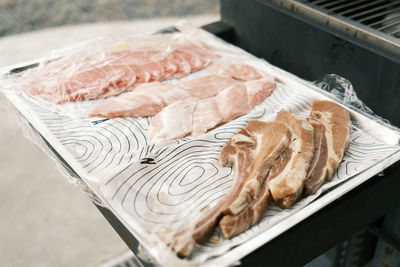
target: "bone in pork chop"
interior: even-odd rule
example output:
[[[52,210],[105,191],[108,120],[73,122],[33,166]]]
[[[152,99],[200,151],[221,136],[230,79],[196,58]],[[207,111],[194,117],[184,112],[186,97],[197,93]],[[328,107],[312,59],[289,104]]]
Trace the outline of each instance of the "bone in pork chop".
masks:
[[[226,215],[220,220],[219,224],[219,228],[222,234],[225,239],[230,239],[235,236],[247,230],[253,225],[257,224],[261,219],[270,202],[270,193],[268,189],[268,184],[266,180],[264,180],[259,194],[256,199],[249,203],[250,204],[237,215]]]
[[[290,208],[298,199],[301,196],[307,176],[307,173],[313,158],[314,152],[314,130],[311,124],[306,119],[298,118],[291,113],[281,109],[275,120],[287,124],[292,133],[292,141],[287,149],[277,161],[271,170],[268,176],[268,183],[271,194],[274,201],[280,208]]]
[[[313,104],[311,114],[311,121],[315,130],[316,146],[316,152],[308,176],[305,186],[305,194],[308,195],[314,194],[325,182],[331,180],[334,173],[338,167],[343,157],[345,151],[347,147],[350,133],[350,117],[348,111],[336,103],[329,101],[314,101]]]
[[[227,209],[239,195],[248,178],[257,175],[260,181],[258,191],[265,193],[265,185],[261,191],[262,182],[266,175],[268,169],[279,155],[289,145],[291,134],[289,129],[284,123],[278,122],[270,122],[250,121],[245,129],[240,130],[221,150],[219,158],[220,165],[224,167],[233,166],[234,184],[229,192],[221,201],[198,220],[175,231],[165,230],[160,233],[161,238],[180,256],[189,256],[195,247],[196,242],[203,242],[207,241],[213,231],[214,227],[224,214]],[[269,201],[264,201],[265,197],[260,196],[258,203],[253,203],[251,209],[254,214],[242,219],[243,224],[249,225],[258,220],[259,220],[259,213],[264,211]],[[240,223],[236,223],[230,230],[231,233],[241,231],[246,228]]]

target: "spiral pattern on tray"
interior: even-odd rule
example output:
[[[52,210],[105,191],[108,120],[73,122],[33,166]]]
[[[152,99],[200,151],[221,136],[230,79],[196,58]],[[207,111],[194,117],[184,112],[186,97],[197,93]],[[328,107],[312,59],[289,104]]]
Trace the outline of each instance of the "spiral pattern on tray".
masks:
[[[174,228],[194,220],[209,210],[228,192],[233,182],[231,168],[223,168],[218,165],[219,151],[232,136],[247,125],[247,121],[255,119],[273,121],[278,111],[282,108],[301,116],[308,116],[311,109],[312,97],[280,84],[270,97],[246,115],[232,121],[197,138],[187,137],[161,144],[149,144],[147,137],[149,118],[90,119],[83,116],[77,120],[65,115],[50,114],[44,109],[36,107],[37,114],[57,140],[73,155],[75,160],[88,174],[103,177],[101,189],[104,195],[117,210],[121,210],[135,220],[148,232],[152,232],[162,226]],[[334,176],[331,184],[336,184],[364,170],[375,163],[396,152],[398,148],[380,143],[353,126],[348,149],[338,170]],[[209,250],[216,246],[231,246],[259,233],[269,225],[287,217],[295,212],[306,203],[310,202],[317,196],[311,196],[297,203],[292,209],[283,211],[273,205],[269,207],[259,224],[231,240],[225,240],[217,233],[215,238],[217,242],[209,243],[198,250]]]

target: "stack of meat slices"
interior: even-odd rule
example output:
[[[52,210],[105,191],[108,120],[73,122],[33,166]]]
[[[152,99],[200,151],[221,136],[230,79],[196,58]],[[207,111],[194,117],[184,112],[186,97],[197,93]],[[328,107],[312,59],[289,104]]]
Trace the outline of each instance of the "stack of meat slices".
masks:
[[[25,92],[56,104],[73,101],[97,99],[119,94],[128,90],[139,84],[180,78],[204,68],[219,56],[201,42],[193,42],[187,39],[179,38],[156,43],[149,45],[98,54],[88,51],[85,55],[75,54],[46,64],[38,71],[34,75],[26,77],[25,84]]]
[[[314,101],[311,113],[309,118],[300,118],[289,112],[281,109],[274,122],[250,121],[247,126],[236,134],[222,149],[219,157],[221,166],[232,166],[234,170],[234,186],[224,199],[200,219],[176,231],[164,230],[160,235],[165,242],[180,256],[187,256],[191,254],[197,242],[206,242],[213,231],[215,225],[219,223],[219,228],[223,236],[228,239],[241,233],[260,221],[271,200],[277,205],[284,209],[289,208],[304,195],[314,194],[325,182],[330,180],[340,163],[347,147],[350,131],[350,119],[348,111],[336,103],[329,101]]]
[[[172,84],[163,82],[157,82],[140,85],[134,91],[125,93],[98,106],[91,111],[90,116],[98,116],[111,118],[128,116],[136,117],[155,116],[151,119],[149,136],[152,143],[175,139],[189,135],[196,136],[206,133],[207,131],[247,113],[271,94],[275,87],[274,77],[268,76],[263,76],[252,67],[245,64],[212,64],[208,70],[212,74]]]

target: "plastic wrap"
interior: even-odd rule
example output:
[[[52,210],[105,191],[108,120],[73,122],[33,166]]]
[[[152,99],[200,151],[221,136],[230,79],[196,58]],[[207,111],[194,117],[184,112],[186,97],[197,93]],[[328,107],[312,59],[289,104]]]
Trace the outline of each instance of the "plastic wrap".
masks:
[[[16,74],[6,74],[1,81],[1,89],[21,114],[35,129],[45,141],[47,147],[52,147],[58,161],[65,162],[76,175],[67,175],[78,184],[85,184],[84,191],[89,191],[123,223],[141,244],[144,250],[162,265],[232,265],[242,257],[382,170],[400,158],[399,131],[376,117],[364,114],[370,111],[357,98],[349,83],[337,76],[328,76],[316,84],[332,93],[327,93],[308,82],[300,79],[219,39],[204,31],[182,24],[177,26],[182,32],[147,36],[96,40],[77,47],[50,54],[35,68]],[[348,150],[331,182],[327,183],[315,194],[301,200],[289,210],[281,210],[274,205],[270,206],[260,222],[245,232],[229,240],[225,240],[217,229],[209,242],[197,246],[191,255],[184,259],[179,259],[161,239],[159,233],[166,229],[177,229],[192,222],[203,215],[221,200],[233,184],[231,168],[223,168],[218,165],[218,155],[222,146],[251,120],[273,121],[278,111],[283,108],[299,116],[308,116],[312,102],[317,99],[330,99],[341,103],[349,108],[353,123]],[[207,75],[205,67],[212,63],[244,63],[254,67],[262,76],[271,75],[276,78],[276,88],[270,97],[246,114],[197,137],[188,136],[174,140],[151,144],[148,137],[150,117],[102,118],[88,116],[92,109],[125,90],[134,90],[136,80],[120,80],[120,73],[112,70],[97,84],[97,79],[90,79],[94,94],[76,94],[72,97],[67,82],[82,71],[86,76],[89,70],[111,65],[108,55],[137,49],[142,52],[159,47],[162,55],[158,62],[174,50],[175,42],[200,46],[211,53],[202,57],[203,65],[197,70],[172,79],[153,78],[172,84]],[[86,90],[85,85],[79,85],[79,90]]]

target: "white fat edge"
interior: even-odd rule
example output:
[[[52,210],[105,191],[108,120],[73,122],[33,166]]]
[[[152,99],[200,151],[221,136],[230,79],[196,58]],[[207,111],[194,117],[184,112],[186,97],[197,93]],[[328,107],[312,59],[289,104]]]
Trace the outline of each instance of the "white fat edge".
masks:
[[[333,159],[338,165],[340,163],[341,159],[334,151],[333,141],[332,126],[331,121],[332,113],[327,111],[323,112],[315,111],[312,113],[320,115],[320,119],[318,119],[323,125],[325,128],[325,135],[327,143],[328,156],[328,161],[330,160],[329,159]]]
[[[161,130],[154,136],[152,141],[160,141],[176,139],[177,137],[182,135],[185,133],[190,133],[192,130],[192,118],[193,112],[191,112],[189,121],[188,123],[185,116],[183,120],[177,118],[175,112],[168,112],[176,106],[170,105],[165,108],[165,109],[161,111],[161,121],[163,122],[163,126]],[[176,102],[177,104],[184,108],[187,105],[192,104],[192,102],[198,100],[184,100],[186,101]],[[188,115],[185,111],[179,114]]]
[[[298,152],[301,151],[301,141],[295,133],[289,128],[292,132],[290,144],[289,145],[286,149],[290,149],[292,150],[292,154],[290,158],[285,167],[280,174],[268,182],[270,186],[275,186],[281,182],[283,180],[287,179],[287,178],[291,172],[292,166],[295,164],[293,163],[294,159],[293,155]],[[287,184],[289,185],[290,184],[286,183]]]
[[[301,124],[303,129],[307,130],[308,131],[312,131],[313,133],[314,129],[313,126],[308,121],[304,119],[301,119],[302,123]]]

